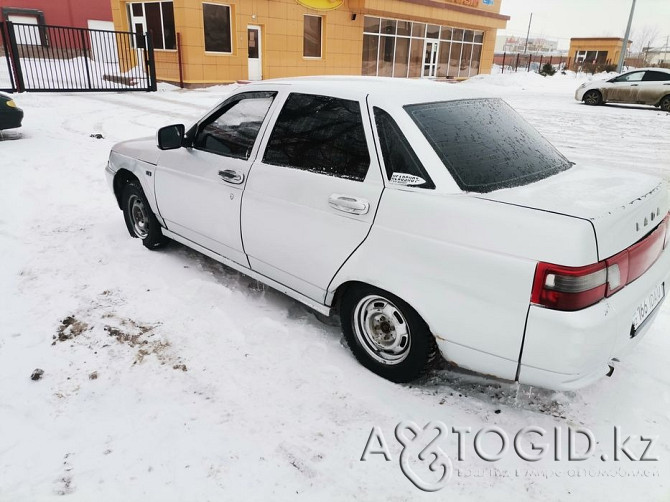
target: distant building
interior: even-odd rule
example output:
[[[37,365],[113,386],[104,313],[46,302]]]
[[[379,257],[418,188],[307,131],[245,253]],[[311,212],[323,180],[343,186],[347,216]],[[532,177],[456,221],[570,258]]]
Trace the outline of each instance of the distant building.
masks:
[[[529,38],[526,46],[526,37],[504,36],[498,36],[496,43],[496,53],[502,52],[515,53],[522,53],[526,52],[534,54],[550,53],[554,53],[558,52],[558,41],[552,40],[548,40],[544,38]]]
[[[663,66],[670,67],[670,49],[667,45],[666,47],[650,48],[645,51],[646,55],[647,64],[654,66]]]
[[[568,59],[570,68],[578,68],[584,65],[609,65],[618,63],[623,45],[623,38],[606,38],[596,37],[594,38],[571,38]],[[628,41],[628,49],[629,51],[633,41]]]

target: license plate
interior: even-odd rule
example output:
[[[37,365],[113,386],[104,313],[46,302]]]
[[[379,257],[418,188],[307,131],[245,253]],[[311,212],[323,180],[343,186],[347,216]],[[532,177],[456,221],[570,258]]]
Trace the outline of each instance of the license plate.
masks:
[[[664,284],[662,283],[653,289],[636,309],[633,316],[632,329],[633,334],[644,322],[651,314],[654,310],[662,301],[664,297]]]

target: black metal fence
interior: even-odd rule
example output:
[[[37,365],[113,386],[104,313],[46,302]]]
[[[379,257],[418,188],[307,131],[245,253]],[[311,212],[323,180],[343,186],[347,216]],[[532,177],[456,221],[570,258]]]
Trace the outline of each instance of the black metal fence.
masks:
[[[510,72],[526,72],[533,71],[538,72],[544,65],[548,63],[556,70],[560,70],[567,67],[567,56],[553,55],[536,55],[520,53],[506,53],[496,53],[494,56],[494,64],[499,65],[501,69],[501,73]]]
[[[7,64],[0,65],[0,90],[12,92],[32,91],[36,92],[79,91],[156,91],[156,77],[154,53],[150,34],[89,29],[47,25],[40,25],[6,22],[0,24],[2,45],[0,57],[4,56]]]

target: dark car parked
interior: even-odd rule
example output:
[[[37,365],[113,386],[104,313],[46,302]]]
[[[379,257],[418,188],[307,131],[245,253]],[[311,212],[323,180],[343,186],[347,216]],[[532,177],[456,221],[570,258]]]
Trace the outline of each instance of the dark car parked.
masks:
[[[24,113],[22,109],[18,108],[12,97],[4,93],[0,93],[0,130],[17,128],[21,126]]]

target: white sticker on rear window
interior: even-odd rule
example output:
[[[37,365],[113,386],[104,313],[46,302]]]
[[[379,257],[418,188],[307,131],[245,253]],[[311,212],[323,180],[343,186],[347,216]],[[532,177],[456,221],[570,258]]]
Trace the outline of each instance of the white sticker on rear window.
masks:
[[[420,177],[410,174],[394,172],[390,180],[390,183],[399,184],[399,185],[408,186],[422,185],[422,184],[426,183],[426,180]]]

